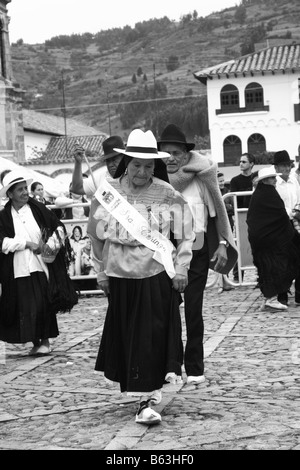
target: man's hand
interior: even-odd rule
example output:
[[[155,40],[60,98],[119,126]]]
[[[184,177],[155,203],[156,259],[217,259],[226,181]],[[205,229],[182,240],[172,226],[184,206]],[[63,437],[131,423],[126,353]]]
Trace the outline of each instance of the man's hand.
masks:
[[[174,278],[172,280],[173,288],[179,292],[181,293],[184,292],[185,289],[188,283],[188,279],[187,275],[177,274],[176,274]]]
[[[84,156],[84,153],[85,151],[83,147],[79,145],[76,145],[74,148],[73,152],[73,156],[76,162],[81,163]]]
[[[227,249],[225,245],[224,244],[220,244],[214,254],[212,259],[211,260],[212,262],[216,261],[216,263],[214,269],[214,270],[218,272],[224,268],[226,264],[228,259],[227,254]]]

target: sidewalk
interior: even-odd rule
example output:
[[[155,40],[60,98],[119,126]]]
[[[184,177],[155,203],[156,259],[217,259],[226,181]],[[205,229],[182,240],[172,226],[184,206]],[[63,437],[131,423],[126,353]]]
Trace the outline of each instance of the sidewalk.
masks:
[[[288,311],[275,312],[260,311],[261,299],[259,290],[250,285],[218,294],[217,287],[205,290],[204,314],[205,328],[206,382],[197,387],[184,384],[169,387],[157,409],[162,415],[162,424],[150,427],[136,424],[134,418],[137,405],[135,400],[122,397],[117,389],[110,389],[94,369],[107,303],[106,297],[81,297],[79,303],[70,314],[60,315],[58,319],[60,335],[53,343],[53,353],[46,357],[28,357],[29,345],[7,345],[0,355],[0,450],[125,450],[130,451],[147,450],[152,452],[211,450],[259,450],[300,449],[300,307],[294,304],[294,298],[290,297]]]

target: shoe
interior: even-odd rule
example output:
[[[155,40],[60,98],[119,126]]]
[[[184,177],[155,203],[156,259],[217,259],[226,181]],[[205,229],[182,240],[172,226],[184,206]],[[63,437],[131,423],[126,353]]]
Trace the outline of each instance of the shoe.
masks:
[[[266,299],[265,306],[276,310],[286,310],[288,309],[287,305],[285,305],[280,302],[275,298],[277,297],[271,297],[273,298]]]
[[[155,390],[151,396],[149,400],[151,401],[151,404],[156,405],[157,405],[161,402],[162,398],[162,394],[161,390]]]
[[[31,356],[36,355],[38,350],[40,346],[35,346],[29,351],[28,355]]]
[[[51,348],[50,346],[42,345],[37,348],[36,355],[47,355],[51,353]]]
[[[286,292],[287,293],[282,293],[277,295],[277,298],[278,302],[287,306],[288,304],[288,293]]]
[[[201,376],[188,376],[187,379],[187,384],[199,385],[200,384],[205,382],[205,376],[203,375],[199,375]]]
[[[161,422],[161,415],[150,408],[149,403],[152,400],[142,401],[136,415],[135,421],[136,423],[149,425],[158,424]]]

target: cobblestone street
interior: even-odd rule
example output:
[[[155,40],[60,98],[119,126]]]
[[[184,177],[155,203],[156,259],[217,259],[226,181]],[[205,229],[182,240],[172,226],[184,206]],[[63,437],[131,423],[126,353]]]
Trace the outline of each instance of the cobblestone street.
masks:
[[[204,314],[205,328],[206,382],[198,387],[186,385],[184,372],[182,385],[168,385],[168,390],[164,391],[162,403],[154,408],[162,414],[162,424],[150,427],[137,424],[133,421],[138,404],[135,399],[121,396],[118,389],[110,388],[94,369],[108,299],[100,296],[81,297],[79,303],[70,314],[59,315],[60,336],[52,342],[53,353],[46,357],[28,357],[29,345],[2,345],[0,368],[0,450],[124,450],[131,451],[146,450],[155,452],[213,450],[300,450],[300,328],[300,307],[295,305],[292,295],[289,299],[289,310],[281,312],[262,311],[260,290],[249,285],[220,293],[214,288],[206,289]]]

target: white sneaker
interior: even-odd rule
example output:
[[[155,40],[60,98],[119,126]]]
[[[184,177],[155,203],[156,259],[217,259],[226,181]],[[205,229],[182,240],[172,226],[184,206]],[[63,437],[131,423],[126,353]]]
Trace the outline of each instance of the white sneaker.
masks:
[[[161,415],[153,410],[149,407],[148,402],[142,402],[138,411],[136,415],[135,422],[141,424],[151,425],[160,423],[162,419],[161,420]]]
[[[187,379],[187,384],[191,384],[198,385],[205,382],[205,376],[203,375],[199,376],[188,376]]]
[[[273,298],[266,299],[265,303],[265,307],[267,307],[278,310],[287,310],[288,308],[288,306],[281,303],[277,300],[277,297],[271,297]]]
[[[151,404],[156,405],[157,405],[161,402],[162,398],[162,394],[161,390],[155,390],[151,396],[150,398]]]

